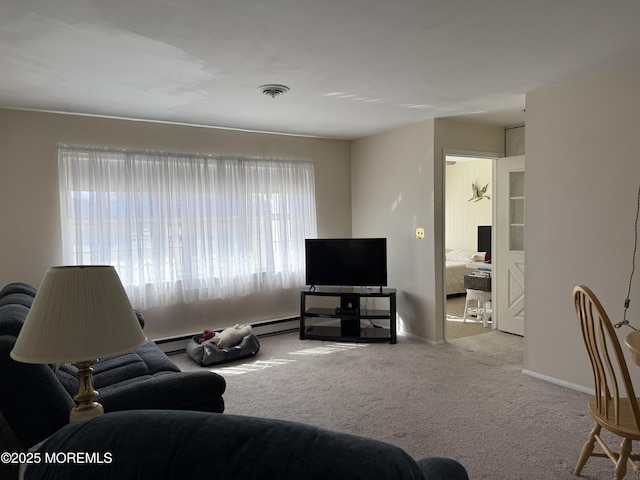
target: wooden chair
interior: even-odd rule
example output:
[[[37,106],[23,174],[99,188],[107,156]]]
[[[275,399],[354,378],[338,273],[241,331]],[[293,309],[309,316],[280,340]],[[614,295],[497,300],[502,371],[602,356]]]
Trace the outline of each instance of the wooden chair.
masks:
[[[575,286],[573,293],[575,309],[580,323],[585,344],[591,363],[594,377],[595,395],[589,401],[588,406],[589,412],[595,421],[595,425],[585,443],[574,471],[574,475],[579,475],[590,456],[609,458],[614,464],[614,479],[619,480],[625,476],[628,462],[632,465],[636,475],[640,475],[640,468],[633,462],[640,461],[640,454],[632,453],[632,440],[640,440],[640,410],[620,343],[610,319],[599,301],[590,289],[584,286]],[[622,442],[618,451],[612,451],[606,444],[600,434],[602,428],[622,438]],[[594,452],[595,441],[602,448],[602,452]]]

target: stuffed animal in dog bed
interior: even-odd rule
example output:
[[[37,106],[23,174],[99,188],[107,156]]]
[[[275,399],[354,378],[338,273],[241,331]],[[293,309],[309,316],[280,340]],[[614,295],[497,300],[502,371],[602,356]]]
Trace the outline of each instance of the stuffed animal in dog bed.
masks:
[[[245,336],[251,333],[251,325],[241,325],[237,324],[233,327],[227,328],[220,332],[215,332],[211,330],[204,330],[203,334],[198,343],[213,343],[220,348],[226,348],[234,346],[240,343]]]
[[[216,336],[216,332],[212,330],[206,329],[205,329],[202,336],[198,339],[198,342],[202,344],[203,343],[211,341]]]
[[[231,347],[240,343],[245,336],[251,333],[251,325],[241,325],[237,324],[233,327],[228,328],[217,334],[213,338],[213,342],[220,348],[226,348]]]

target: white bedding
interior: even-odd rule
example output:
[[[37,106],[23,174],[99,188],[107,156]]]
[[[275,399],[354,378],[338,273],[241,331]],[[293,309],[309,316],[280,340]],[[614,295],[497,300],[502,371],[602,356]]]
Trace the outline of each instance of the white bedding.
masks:
[[[466,293],[466,289],[464,286],[464,275],[467,275],[474,270],[466,267],[467,262],[451,261],[446,261],[445,281],[446,291],[446,295]]]
[[[485,256],[483,252],[475,252],[463,250],[455,250],[447,249],[445,257],[446,261],[445,281],[446,291],[446,295],[451,295],[455,294],[466,293],[466,289],[464,286],[464,276],[475,270],[465,265],[475,262],[482,262]]]

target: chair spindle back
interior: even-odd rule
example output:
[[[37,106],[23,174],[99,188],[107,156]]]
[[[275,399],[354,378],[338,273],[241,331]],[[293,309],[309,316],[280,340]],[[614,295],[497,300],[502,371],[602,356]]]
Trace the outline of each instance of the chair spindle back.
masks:
[[[580,323],[584,341],[593,370],[596,403],[600,413],[618,424],[620,423],[620,402],[629,402],[629,409],[636,424],[640,430],[640,411],[624,355],[613,325],[599,300],[588,287],[580,285],[575,287],[573,293],[575,310]]]

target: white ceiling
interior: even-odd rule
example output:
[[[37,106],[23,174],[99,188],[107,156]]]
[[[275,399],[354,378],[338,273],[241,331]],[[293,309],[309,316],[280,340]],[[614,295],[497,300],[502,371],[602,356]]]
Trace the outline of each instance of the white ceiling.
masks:
[[[457,117],[511,126],[523,123],[525,92],[610,69],[640,63],[640,1],[632,0],[105,0],[0,0],[0,107],[78,113],[336,138],[353,139],[422,120],[441,117]],[[258,86],[269,83],[285,84],[292,90],[273,99],[258,92]]]

